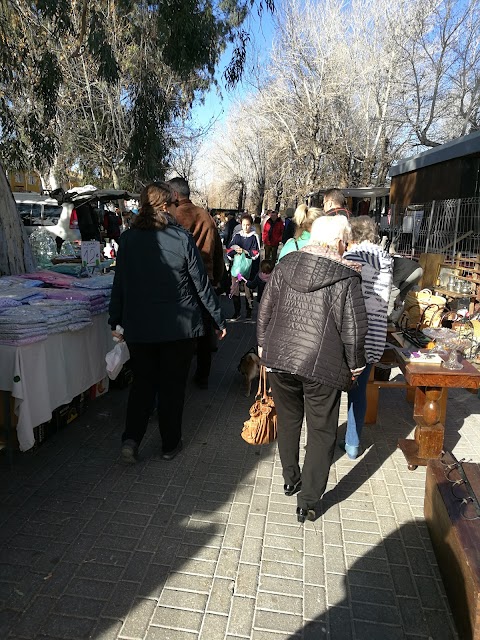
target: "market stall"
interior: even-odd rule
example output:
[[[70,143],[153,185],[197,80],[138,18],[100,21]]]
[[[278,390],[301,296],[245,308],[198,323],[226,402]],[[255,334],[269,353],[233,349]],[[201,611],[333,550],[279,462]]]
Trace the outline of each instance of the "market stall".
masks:
[[[105,376],[105,355],[113,346],[110,330],[107,321],[107,313],[94,316],[92,325],[76,332],[68,331],[48,336],[46,340],[20,346],[0,345],[0,390],[10,393],[14,401],[14,412],[17,417],[17,435],[21,451],[26,451],[35,445],[34,427],[46,422],[52,418],[52,413],[57,407],[69,403],[74,397],[90,388]]]
[[[15,424],[20,450],[26,451],[35,445],[34,428],[50,421],[53,412],[104,379],[106,374],[105,354],[113,347],[107,312],[113,279],[112,273],[79,278],[46,270],[39,270],[32,273],[0,278],[0,389],[3,393],[3,426],[9,430]]]

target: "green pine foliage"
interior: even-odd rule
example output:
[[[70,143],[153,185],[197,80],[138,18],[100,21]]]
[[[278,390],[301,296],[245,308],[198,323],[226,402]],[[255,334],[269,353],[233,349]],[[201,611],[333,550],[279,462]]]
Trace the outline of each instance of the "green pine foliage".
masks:
[[[220,56],[229,42],[234,43],[234,55],[226,76],[230,85],[237,83],[243,71],[248,34],[241,28],[250,10],[274,10],[273,0],[161,0],[157,2],[118,0],[114,3],[104,0],[0,0],[0,160],[9,167],[24,167],[46,173],[54,161],[56,166],[92,166],[91,171],[100,175],[104,181],[115,174],[143,182],[163,175],[172,141],[168,129],[174,119],[189,112],[194,96],[206,91],[212,82]]]

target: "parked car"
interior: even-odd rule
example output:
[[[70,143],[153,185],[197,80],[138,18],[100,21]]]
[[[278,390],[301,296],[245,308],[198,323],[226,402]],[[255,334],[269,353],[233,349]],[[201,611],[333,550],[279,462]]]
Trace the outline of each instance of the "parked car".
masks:
[[[86,210],[94,221],[92,226],[100,225],[102,221],[101,211],[103,204],[120,200],[139,199],[137,195],[124,190],[106,189],[97,189],[92,186],[73,189],[66,192],[61,189],[53,190],[47,196],[35,193],[14,192],[13,195],[17,205],[17,209],[29,234],[40,226],[53,235],[59,245],[63,240],[76,241],[83,239],[93,239],[93,234],[82,238],[85,229],[90,229],[92,221],[84,225]]]

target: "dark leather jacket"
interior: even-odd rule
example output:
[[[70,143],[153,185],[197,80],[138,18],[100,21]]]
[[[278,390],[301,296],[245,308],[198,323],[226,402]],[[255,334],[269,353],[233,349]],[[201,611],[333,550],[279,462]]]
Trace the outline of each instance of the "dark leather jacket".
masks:
[[[135,343],[156,343],[204,336],[203,308],[209,313],[217,327],[223,329],[226,325],[219,301],[209,281],[202,259],[191,234],[172,220],[164,230],[146,230],[131,228],[121,235],[109,310],[110,314],[109,324],[114,328],[118,324],[124,327],[125,341]]]
[[[364,341],[367,330],[367,319],[359,273],[344,261],[312,254],[301,250],[286,255],[276,266],[263,294],[258,314],[257,329],[258,345],[263,347],[262,361],[267,367],[301,376],[340,390],[347,390],[351,383],[351,370],[365,366]]]

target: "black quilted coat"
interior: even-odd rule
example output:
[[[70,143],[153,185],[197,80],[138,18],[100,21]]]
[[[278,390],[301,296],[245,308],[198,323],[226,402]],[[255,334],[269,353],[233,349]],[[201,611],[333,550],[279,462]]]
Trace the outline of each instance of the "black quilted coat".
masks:
[[[263,294],[258,314],[257,329],[258,345],[263,347],[262,363],[271,368],[302,376],[340,390],[347,390],[351,382],[351,370],[365,366],[364,341],[367,330],[367,319],[359,272],[338,260],[297,250],[285,256],[276,266]]]

